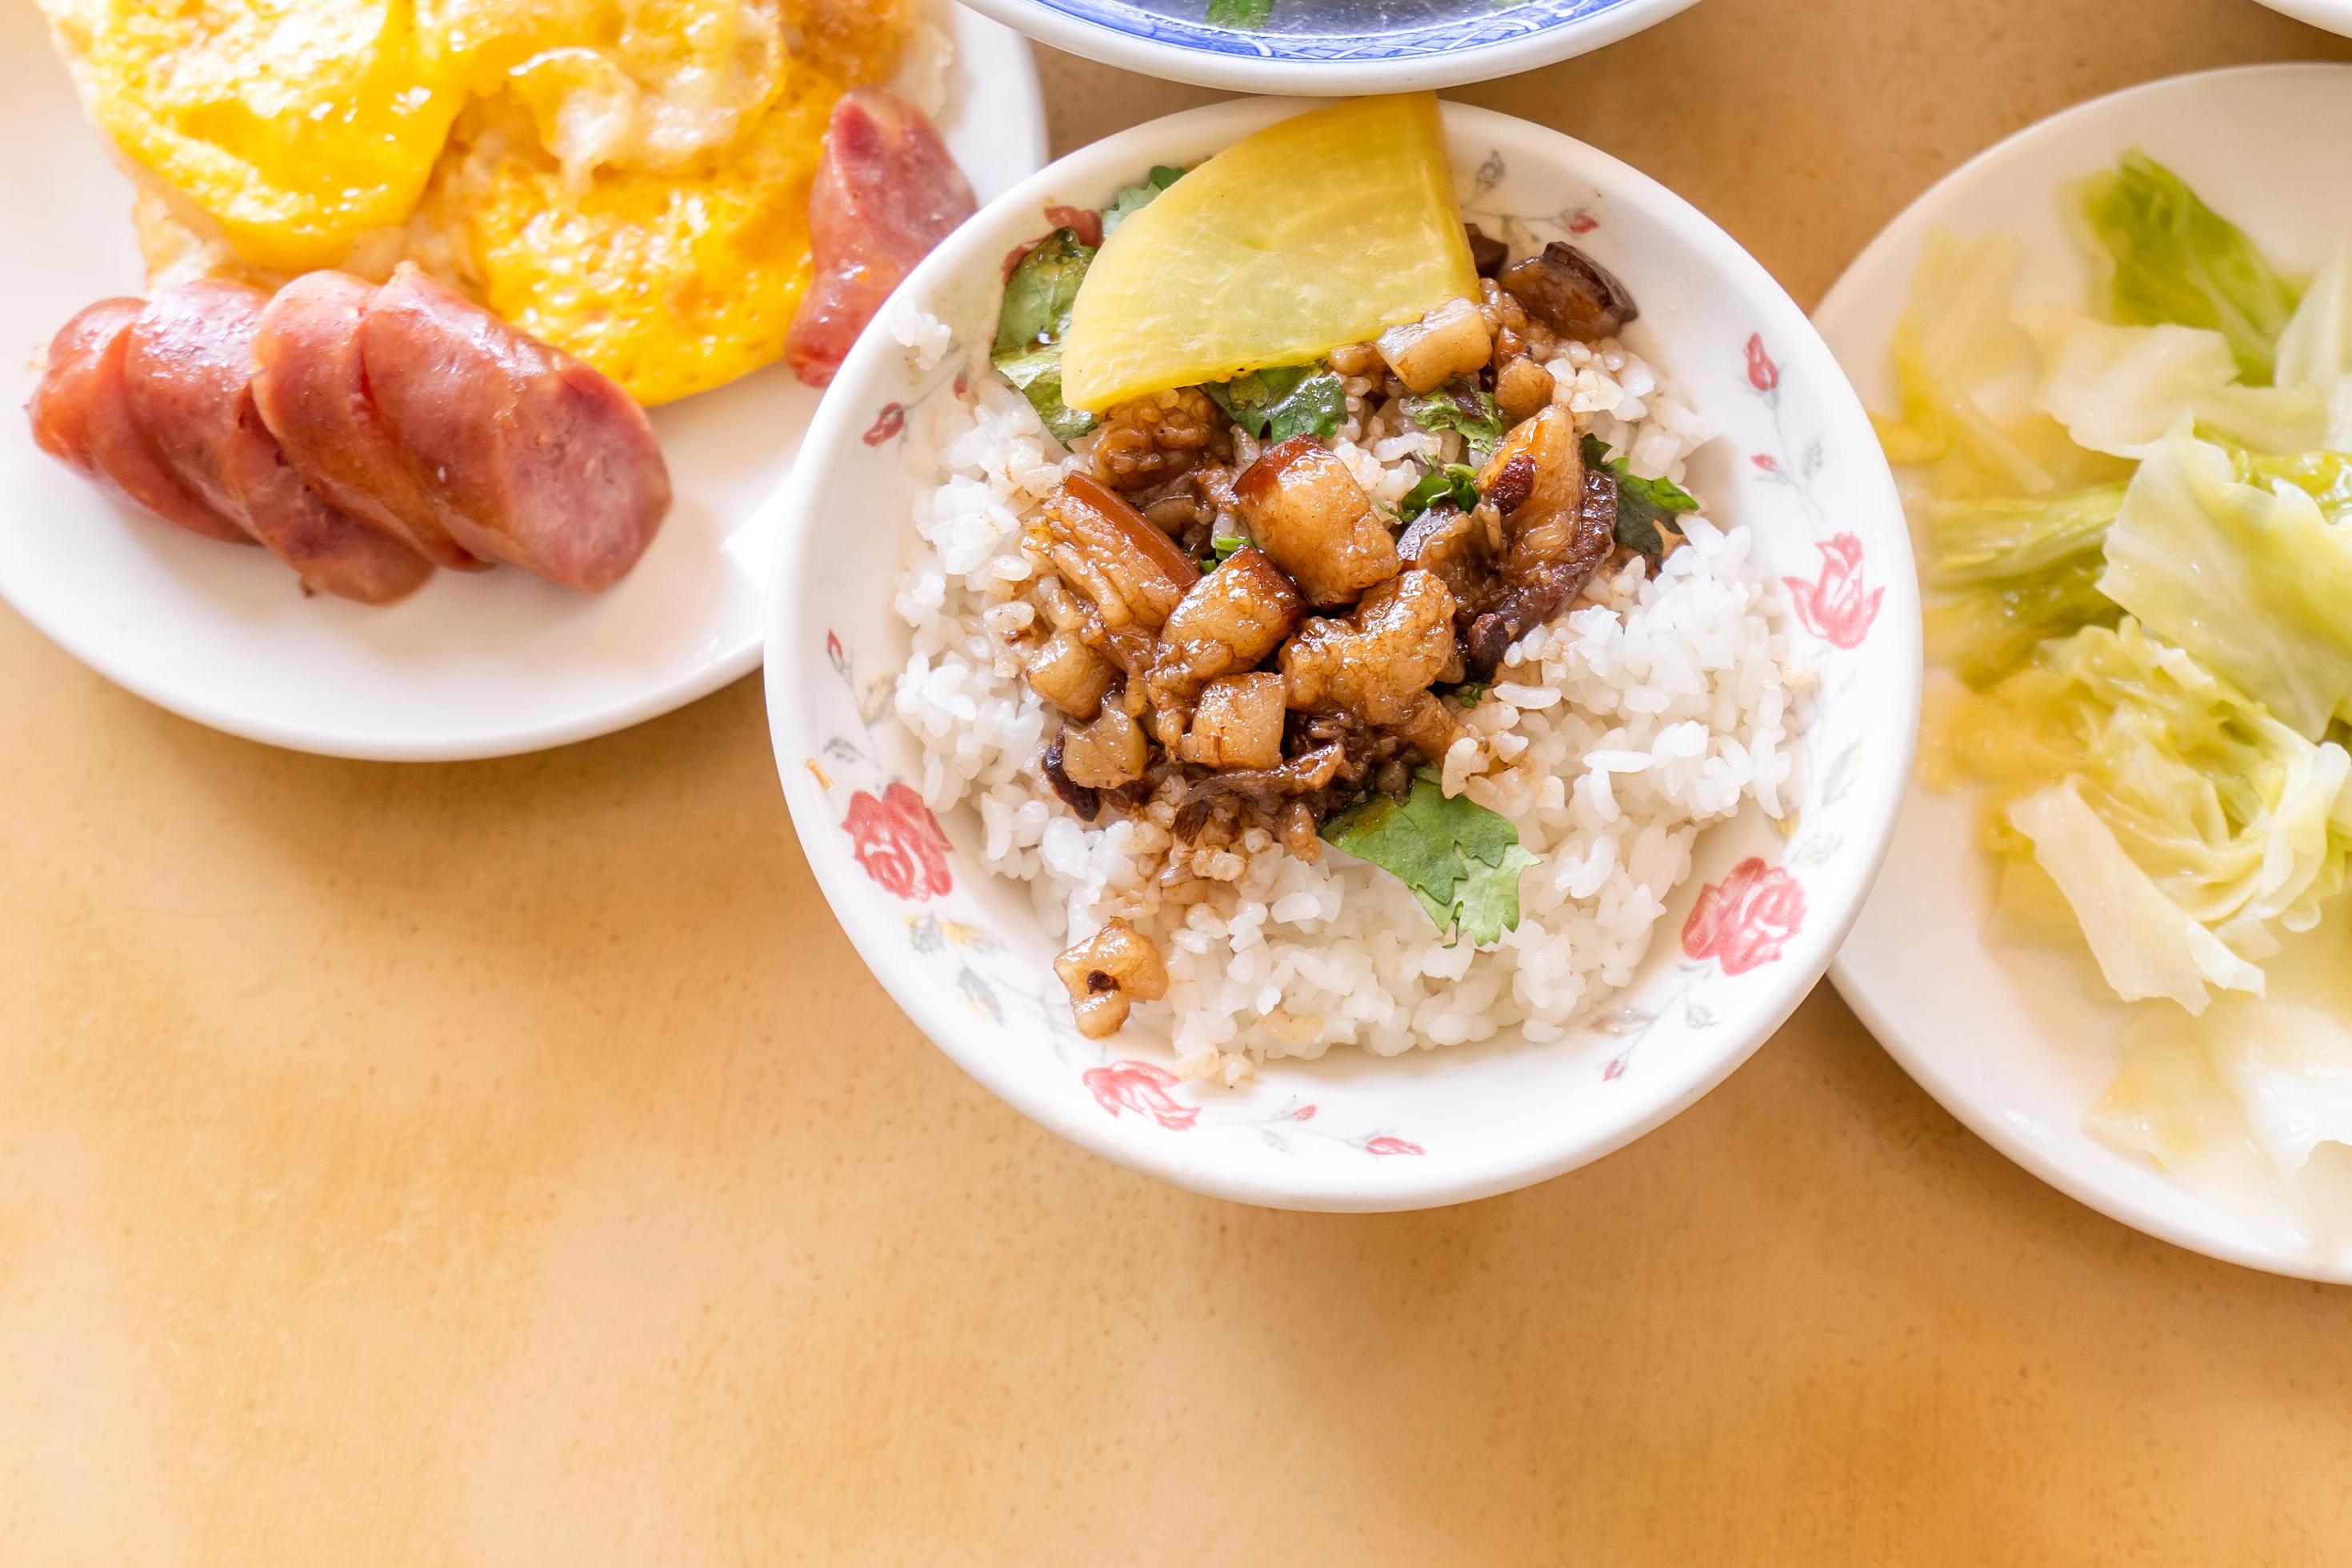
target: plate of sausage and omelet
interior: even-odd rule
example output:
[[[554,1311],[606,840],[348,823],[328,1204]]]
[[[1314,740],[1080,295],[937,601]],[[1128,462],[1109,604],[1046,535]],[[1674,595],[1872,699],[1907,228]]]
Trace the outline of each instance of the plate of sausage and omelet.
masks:
[[[968,215],[1043,162],[1042,110],[1027,45],[996,26],[933,0],[677,0],[630,7],[509,0],[218,0],[164,11],[130,0],[44,0],[0,18],[0,205],[22,216],[0,296],[10,400],[26,410],[0,437],[0,595],[57,643],[129,689],[201,723],[285,747],[366,759],[444,760],[514,753],[614,731],[696,699],[757,665],[767,549],[761,504],[784,486],[822,389],[892,286]]]

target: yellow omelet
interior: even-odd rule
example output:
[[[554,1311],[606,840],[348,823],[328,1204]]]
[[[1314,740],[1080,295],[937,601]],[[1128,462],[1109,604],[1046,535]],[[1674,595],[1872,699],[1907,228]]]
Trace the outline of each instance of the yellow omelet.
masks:
[[[215,223],[236,253],[257,268],[289,272],[337,264],[364,231],[404,221],[425,186],[464,98],[436,68],[408,0],[46,0],[46,8],[94,117],[126,157],[152,174],[171,199]]]
[[[484,131],[474,156],[446,167],[446,187],[436,185],[431,205],[458,225],[469,279],[488,307],[524,331],[564,348],[610,375],[645,405],[667,402],[719,385],[776,360],[810,275],[807,206],[825,124],[840,89],[819,72],[795,68],[786,72],[780,92],[720,156],[667,172],[606,167],[574,189],[561,165],[526,138]]]
[[[774,361],[809,271],[806,202],[831,106],[845,88],[889,79],[915,30],[911,0],[41,0],[93,116],[141,177],[140,231],[152,270],[221,272],[267,285],[321,266],[378,277],[411,259],[528,331],[606,372],[643,403],[659,403],[719,384]]]

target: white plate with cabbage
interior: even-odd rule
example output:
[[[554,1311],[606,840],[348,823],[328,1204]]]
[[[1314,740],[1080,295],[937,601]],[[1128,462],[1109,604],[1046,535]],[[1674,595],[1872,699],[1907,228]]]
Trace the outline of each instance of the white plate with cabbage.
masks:
[[[2340,162],[2352,139],[2352,68],[2290,65],[2216,72],[2157,83],[2087,104],[2019,133],[1947,178],[1880,236],[1829,295],[1818,322],[1872,407],[1905,488],[1926,589],[1930,689],[1919,769],[1886,869],[1834,971],[1841,990],[1910,1073],[1972,1129],[2045,1180],[2126,1224],[2218,1258],[2312,1279],[2352,1281],[2352,900],[2344,896],[2352,812],[2352,188]]]

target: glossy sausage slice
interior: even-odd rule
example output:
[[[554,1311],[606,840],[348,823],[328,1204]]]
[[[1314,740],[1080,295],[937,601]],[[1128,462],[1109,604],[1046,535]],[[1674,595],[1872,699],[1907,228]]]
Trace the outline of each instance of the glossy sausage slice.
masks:
[[[815,387],[829,384],[856,340],[892,290],[937,244],[977,209],[971,191],[929,119],[903,100],[878,89],[845,93],[834,109],[808,209],[814,278],[798,308],[787,339],[786,360],[802,381]]]
[[[100,300],[82,310],[56,333],[48,346],[43,376],[26,407],[35,441],[42,450],[94,480],[103,479],[89,451],[88,413],[95,384],[96,372],[106,349],[137,315],[144,303],[134,299],[118,298]]]
[[[218,280],[202,280],[166,290],[152,300],[123,335],[127,346],[122,369],[125,406],[164,466],[216,512],[235,520],[299,574],[305,587],[371,605],[391,604],[415,591],[431,574],[431,564],[392,535],[331,505],[290,465],[260,416],[250,388],[254,337],[266,295],[257,289]]]
[[[504,562],[562,584],[592,591],[606,588],[632,568],[654,538],[672,497],[666,466],[644,412],[611,379],[522,333],[404,263],[368,303],[360,331],[364,370],[375,406],[458,542],[478,556]]]
[[[215,510],[162,463],[129,414],[123,399],[122,366],[129,327],[145,307],[142,300],[118,298],[99,301],[78,314],[51,341],[45,373],[27,408],[37,444],[113,495],[203,535],[225,541],[250,542],[249,536],[233,520]]]
[[[260,312],[254,339],[253,395],[260,416],[291,463],[329,502],[392,533],[436,564],[458,570],[485,571],[488,564],[456,542],[450,520],[414,473],[371,397],[362,361],[359,329],[376,286],[343,272],[320,271],[299,277],[278,290]]]

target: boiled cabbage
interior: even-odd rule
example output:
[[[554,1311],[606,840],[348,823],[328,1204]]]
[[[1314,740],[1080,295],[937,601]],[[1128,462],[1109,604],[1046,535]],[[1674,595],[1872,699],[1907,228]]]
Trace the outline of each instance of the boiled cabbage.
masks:
[[[2185,648],[2239,685],[2305,738],[2318,740],[2352,689],[2352,533],[2330,525],[2309,493],[2288,483],[2241,483],[2229,453],[2192,437],[2184,423],[2144,462],[2105,540],[2106,569],[2098,588],[2156,633]]]
[[[2100,269],[2089,311],[2010,307],[2022,247],[2004,236],[1929,237],[1894,344],[1900,416],[1877,422],[1890,458],[1918,468],[1905,480],[1927,580],[1943,595],[1927,611],[1928,650],[1972,689],[1939,692],[1922,763],[1930,782],[1989,784],[1983,838],[2000,870],[1995,924],[2010,935],[2086,942],[2111,991],[2136,1006],[2121,1068],[2084,1124],[2116,1149],[2146,1156],[2279,1245],[2318,1257],[2324,1238],[2352,1237],[2352,966],[2342,963],[2347,921],[2320,920],[2352,857],[2352,755],[2335,741],[2352,706],[2352,241],[2300,291],[2238,230],[2163,167],[2136,153],[2073,189],[2071,214]]]
[[[2352,240],[2337,247],[2313,282],[2277,344],[2276,376],[2280,385],[2315,389],[2327,405],[2328,420],[2324,444],[2334,448],[2352,447]]]
[[[2038,402],[2084,448],[2135,459],[2144,458],[2182,416],[2242,446],[2267,452],[2297,452],[2321,445],[2328,436],[2328,402],[2323,390],[2299,385],[2259,387],[2240,384],[2238,366],[2227,341],[2220,333],[2171,325],[2116,327],[2074,312],[2040,311],[2025,316],[2045,364]]]
[[[1901,412],[1895,419],[1873,416],[1889,459],[1899,464],[1930,464],[1954,459],[1978,471],[1986,482],[2015,491],[2046,491],[2060,482],[2042,462],[2032,436],[2014,427],[2031,417],[2034,364],[2031,340],[2011,316],[2011,298],[2024,251],[2015,237],[2001,233],[1964,238],[1939,229],[1929,232],[1892,348]]]
[[[2121,611],[2097,589],[2105,534],[2122,506],[2126,486],[2116,482],[2044,497],[1933,500],[1926,509],[1927,576],[1934,586],[1954,592],[1927,612],[1929,657],[1951,665],[1972,688],[1990,685],[2021,664],[2042,640],[2066,635],[2087,624],[2114,624]]]
[[[1930,762],[1994,789],[1986,842],[1996,856],[2035,858],[2037,840],[2013,816],[2013,805],[2054,784],[2070,786],[2106,826],[2126,856],[2189,919],[2251,949],[2247,935],[2276,924],[2298,931],[2316,922],[2320,900],[2341,888],[2348,847],[2344,798],[2352,759],[2340,745],[2308,742],[2178,648],[2161,644],[2129,618],[2112,629],[2094,626],[2041,647],[2032,662],[1987,692],[1961,699],[1937,726]],[[2075,900],[2077,916],[2087,926],[2095,918]]]
[[[2193,1015],[2205,1010],[2209,984],[2261,994],[2263,984],[2262,970],[2234,954],[2221,940],[2173,902],[2126,851],[2071,778],[2025,796],[2009,807],[2009,821],[2033,847],[2034,858],[2068,900],[2108,986],[2125,1002],[2168,998]]]
[[[2186,1185],[2284,1245],[2315,1257],[2326,1253],[2326,1242],[2352,1231],[2352,1033],[2342,1021],[2351,1005],[2339,976],[2319,977],[2316,969],[2342,970],[2337,955],[2343,933],[2331,922],[2329,937],[2312,937],[2282,966],[2287,973],[2277,997],[2263,1002],[2224,996],[2193,1021],[2168,1009],[2144,1008],[2125,1029],[2123,1067],[2085,1121],[2088,1129],[2111,1145],[2153,1158]]]
[[[2225,338],[2245,382],[2253,386],[2272,382],[2278,340],[2296,308],[2298,295],[2244,233],[2208,206],[2172,172],[2137,150],[2125,154],[2116,168],[2090,176],[2074,187],[2072,205],[2083,239],[2105,274],[2095,291],[2109,316],[2126,325],[2170,323],[2218,331]]]
[[[2122,1067],[2084,1118],[2085,1130],[2119,1152],[2147,1157],[2190,1192],[2242,1220],[2271,1245],[2314,1257],[2321,1250],[2320,1231],[2294,1177],[2283,1172],[2254,1138],[2245,1110],[2208,1055],[2204,1036],[2241,1008],[2258,1013],[2273,1005],[2224,997],[2196,1020],[2170,1009],[2143,1008],[2124,1032]]]
[[[2016,581],[2063,564],[2101,554],[2106,532],[2121,508],[2127,489],[2124,483],[2110,483],[2045,497],[1937,500],[1927,509],[1929,574],[1937,586],[1959,587]]]

